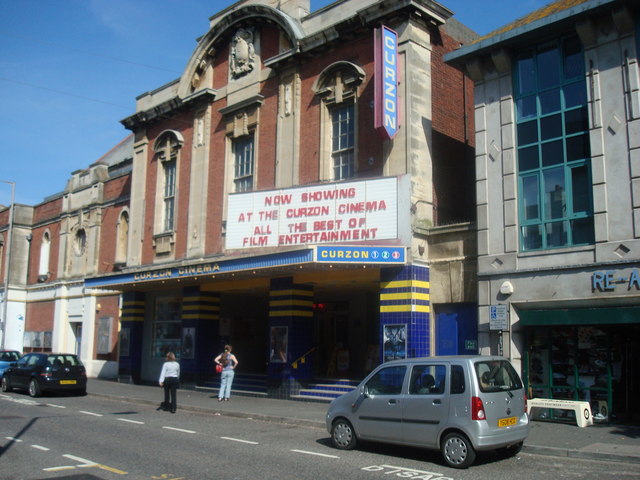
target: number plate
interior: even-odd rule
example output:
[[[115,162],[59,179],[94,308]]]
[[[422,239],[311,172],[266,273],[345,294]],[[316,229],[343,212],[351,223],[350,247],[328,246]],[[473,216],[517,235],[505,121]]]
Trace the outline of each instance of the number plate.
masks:
[[[513,417],[503,418],[498,420],[498,427],[505,427],[509,426],[516,425],[517,421],[517,417]]]
[[[66,385],[75,384],[78,382],[75,380],[61,380],[60,383],[62,385]]]

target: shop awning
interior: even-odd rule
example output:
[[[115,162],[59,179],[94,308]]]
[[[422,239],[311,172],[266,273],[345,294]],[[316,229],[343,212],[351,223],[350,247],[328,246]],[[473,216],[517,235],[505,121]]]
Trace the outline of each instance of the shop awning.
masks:
[[[521,325],[526,326],[576,325],[615,324],[640,324],[640,306],[627,306],[623,307],[586,308],[564,309],[536,310],[518,310]]]

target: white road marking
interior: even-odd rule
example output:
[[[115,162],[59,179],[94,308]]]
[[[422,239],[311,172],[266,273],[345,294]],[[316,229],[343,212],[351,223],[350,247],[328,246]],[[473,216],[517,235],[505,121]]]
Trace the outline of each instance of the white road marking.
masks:
[[[94,466],[99,465],[95,462],[79,457],[69,454],[64,454],[63,457],[70,458],[68,459],[74,460],[80,463],[84,466]]]
[[[56,408],[65,409],[66,407],[67,406],[63,406],[54,404],[46,404],[47,406]]]
[[[195,434],[196,432],[196,431],[178,428],[174,427],[164,426],[161,428],[165,429],[183,432],[186,433],[190,433]]]
[[[259,443],[257,442],[240,439],[229,437],[219,437],[222,439],[233,441],[241,443],[251,444],[254,445],[258,445]]]
[[[65,470],[71,470],[77,468],[74,466],[58,466],[60,467],[55,467],[43,468],[43,471],[52,472],[60,471]]]
[[[89,415],[100,417],[104,415],[96,413],[95,413],[87,411],[79,411],[79,412],[84,414]]]
[[[137,424],[144,424],[144,422],[140,421],[133,420],[129,419],[118,418],[117,420],[124,422],[132,423]]]
[[[33,448],[44,451],[49,451],[50,449],[46,447],[34,444],[33,443],[32,448]]]
[[[23,440],[13,437],[4,437],[8,440],[20,443],[20,442],[24,441]]]
[[[315,452],[306,451],[302,450],[292,449],[291,451],[293,452],[311,455],[324,457],[331,458],[339,459],[340,457],[338,456],[326,454]]]

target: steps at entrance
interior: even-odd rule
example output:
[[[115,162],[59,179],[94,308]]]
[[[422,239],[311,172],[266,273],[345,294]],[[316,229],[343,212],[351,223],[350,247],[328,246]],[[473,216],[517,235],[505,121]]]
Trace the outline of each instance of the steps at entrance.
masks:
[[[240,374],[236,373],[232,385],[231,392],[235,394],[242,394],[256,396],[267,396],[267,379],[266,375],[250,374]],[[196,387],[196,389],[211,390],[218,392],[220,388],[220,376],[218,373],[212,381],[208,382],[201,386]]]
[[[294,395],[290,398],[294,399],[323,402],[329,402],[343,394],[351,391],[355,389],[360,382],[356,380],[342,379],[338,380],[334,379],[320,379],[313,383],[306,389],[301,389],[298,395]]]

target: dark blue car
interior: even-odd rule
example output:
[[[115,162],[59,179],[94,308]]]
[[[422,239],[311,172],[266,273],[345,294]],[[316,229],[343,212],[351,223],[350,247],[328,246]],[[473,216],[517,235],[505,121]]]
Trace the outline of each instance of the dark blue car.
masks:
[[[58,353],[28,353],[17,361],[12,363],[5,371],[2,377],[1,384],[3,392],[9,392],[14,389],[24,389],[33,397],[37,397],[48,391],[69,391],[81,395],[86,394],[87,377],[85,368],[76,354]]]

